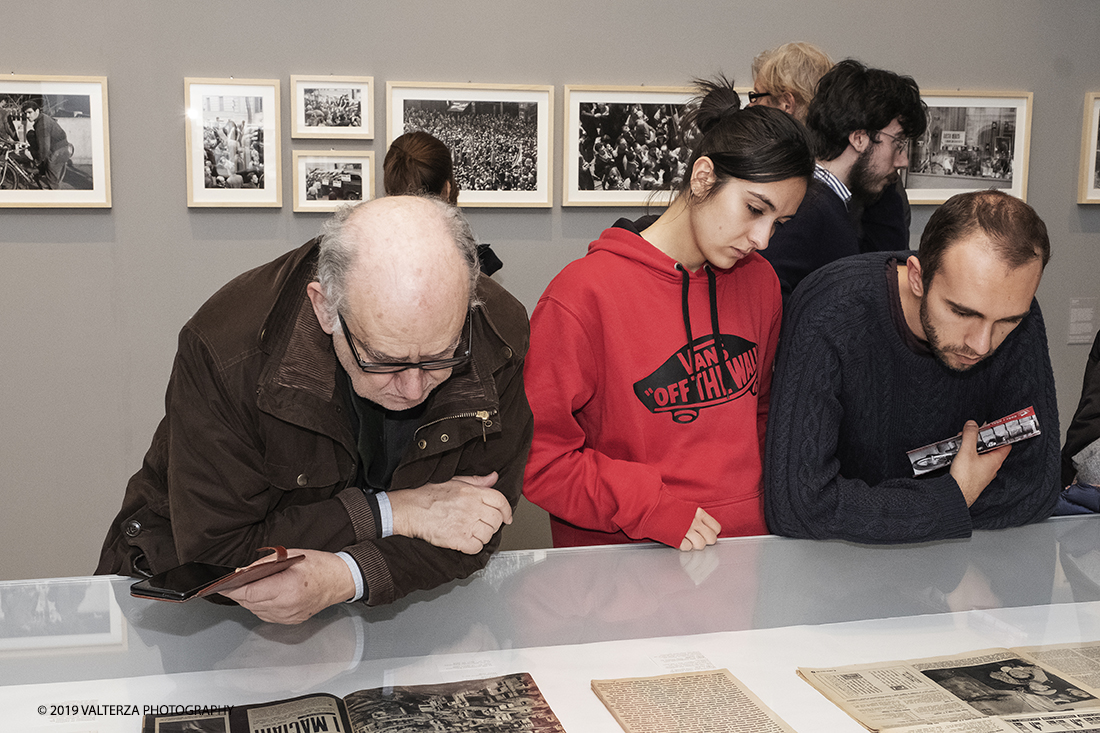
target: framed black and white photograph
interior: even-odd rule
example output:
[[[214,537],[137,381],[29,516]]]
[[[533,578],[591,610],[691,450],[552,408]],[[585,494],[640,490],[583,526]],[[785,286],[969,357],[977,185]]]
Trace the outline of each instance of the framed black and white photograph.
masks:
[[[497,84],[472,84],[387,82],[387,145],[403,133],[424,130],[450,147],[454,163],[454,175],[460,190],[458,201],[459,206],[492,207],[548,207],[552,205],[552,170],[553,87]]]
[[[0,80],[0,207],[93,207],[106,208],[111,206],[108,125],[107,79],[103,77],[79,77],[7,75]]]
[[[343,139],[374,139],[374,93],[373,76],[313,76],[291,75],[292,123],[291,138]]]
[[[213,79],[185,78],[187,190],[188,207],[282,207],[280,168],[280,100],[278,80],[246,79]]]
[[[1086,94],[1085,100],[1082,138],[1078,203],[1085,204],[1100,204],[1100,91]]]
[[[928,109],[928,125],[924,134],[911,142],[905,184],[910,204],[938,204],[959,193],[995,187],[1026,201],[1032,97],[1031,93],[998,93],[951,91],[921,92]]]
[[[374,195],[374,180],[373,175],[374,153],[370,151],[293,151],[293,211],[298,212],[333,212],[343,204],[372,199]]]
[[[562,202],[564,206],[641,206],[649,204],[666,206],[685,176],[690,148],[682,138],[680,122],[694,91],[688,87],[642,87],[567,85],[565,89],[565,154]]]

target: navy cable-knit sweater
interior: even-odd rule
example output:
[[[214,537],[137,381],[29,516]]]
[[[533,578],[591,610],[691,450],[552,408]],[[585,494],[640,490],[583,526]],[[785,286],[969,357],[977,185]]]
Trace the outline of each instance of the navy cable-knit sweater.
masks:
[[[930,354],[919,354],[907,346],[891,313],[892,294],[887,282],[887,261],[904,262],[908,252],[860,254],[828,265],[807,278],[789,302],[775,368],[765,464],[765,516],[770,531],[782,535],[810,538],[837,538],[866,543],[903,543],[970,536],[972,530],[1008,527],[1042,520],[1051,514],[1059,492],[1059,427],[1055,389],[1043,320],[1037,301],[995,354],[966,372],[954,372]],[[1042,435],[1013,445],[997,476],[969,509],[947,468],[914,479],[906,451],[959,434],[968,418],[984,424],[1031,405],[1035,408]]]

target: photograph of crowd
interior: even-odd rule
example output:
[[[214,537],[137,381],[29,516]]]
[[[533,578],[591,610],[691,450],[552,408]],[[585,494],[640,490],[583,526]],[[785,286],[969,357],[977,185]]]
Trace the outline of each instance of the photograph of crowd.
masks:
[[[680,184],[686,171],[686,150],[680,128],[684,105],[601,102],[582,102],[579,107],[578,170],[576,185],[579,191],[638,191],[673,190]]]
[[[360,90],[352,88],[312,88],[306,87],[303,93],[305,126],[310,127],[362,127],[362,106]]]
[[[90,95],[80,94],[36,94],[0,93],[0,186],[0,190],[92,190],[94,185],[93,139]]]
[[[256,79],[185,79],[187,176],[188,207],[281,206],[279,81]],[[264,144],[269,140],[273,142],[270,151]]]
[[[928,109],[928,124],[925,134],[913,143],[908,177],[906,183],[907,188],[939,188],[947,186],[979,186],[983,188],[1011,188],[1013,184],[1013,163],[1017,122],[1017,109],[1002,107],[930,107]]]
[[[207,189],[263,189],[265,185],[264,162],[264,122],[263,97],[256,96],[203,95],[202,100],[202,140],[204,161],[203,186]]]
[[[319,77],[291,75],[292,121],[291,136],[295,138],[339,139],[373,139],[373,77],[363,76],[323,76]]]
[[[445,143],[452,150],[455,177],[461,191],[536,191],[539,187],[538,173],[539,161],[539,126],[538,103],[532,102],[457,100],[405,99],[402,110],[403,127],[398,134],[419,131],[427,132]]]

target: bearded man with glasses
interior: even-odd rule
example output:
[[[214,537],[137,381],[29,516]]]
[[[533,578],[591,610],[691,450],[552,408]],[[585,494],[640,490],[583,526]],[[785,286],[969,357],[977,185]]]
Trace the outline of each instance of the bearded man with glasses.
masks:
[[[239,276],[214,295],[184,327],[167,394],[167,413],[108,533],[97,572],[147,576],[192,560],[239,567],[255,561],[258,548],[281,545],[307,557],[285,571],[225,593],[264,620],[294,624],[335,603],[359,599],[373,606],[468,575],[484,566],[517,502],[533,424],[521,377],[530,332],[524,307],[495,282],[480,274],[475,240],[458,209],[433,197],[394,196],[340,210],[325,226],[322,236],[268,264]]]
[[[927,125],[927,113],[915,80],[886,70],[870,68],[849,58],[833,66],[817,83],[816,92],[806,109],[804,121],[813,141],[816,162],[815,177],[795,217],[776,231],[767,250],[761,252],[778,274],[785,303],[802,279],[824,265],[847,256],[878,250],[878,237],[861,237],[861,225],[902,233],[889,239],[908,248],[908,228],[901,198],[895,195],[886,200],[896,204],[896,210],[877,211],[869,222],[864,210],[877,203],[884,192],[898,184],[899,170],[909,167],[909,142],[923,134]],[[759,105],[772,98],[756,95]]]

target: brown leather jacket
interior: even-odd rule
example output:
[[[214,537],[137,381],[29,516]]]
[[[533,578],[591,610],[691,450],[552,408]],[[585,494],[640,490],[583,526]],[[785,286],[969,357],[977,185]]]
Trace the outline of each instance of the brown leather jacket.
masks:
[[[240,567],[258,558],[257,548],[274,545],[349,552],[363,570],[369,605],[389,603],[413,590],[430,588],[479,570],[499,543],[500,531],[478,555],[468,555],[404,537],[377,538],[371,502],[353,485],[359,458],[345,399],[337,383],[337,363],[331,337],[322,331],[306,294],[306,284],[314,279],[318,240],[234,279],[208,300],[183,328],[166,396],[166,412],[140,470],[129,481],[121,510],[109,529],[96,572],[137,575],[159,572],[192,559]],[[391,489],[412,488],[462,475],[500,474],[495,487],[516,506],[532,432],[532,415],[523,389],[523,360],[528,347],[529,327],[524,307],[494,281],[481,276],[472,324],[473,358],[469,368],[453,375],[429,396],[424,423],[393,475]]]

